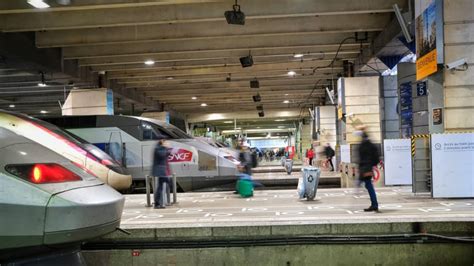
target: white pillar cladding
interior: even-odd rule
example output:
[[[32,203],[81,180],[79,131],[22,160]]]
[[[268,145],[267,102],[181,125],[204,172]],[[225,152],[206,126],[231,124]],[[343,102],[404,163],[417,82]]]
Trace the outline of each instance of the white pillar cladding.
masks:
[[[71,90],[65,102],[62,107],[62,115],[66,116],[81,115],[114,115],[114,107],[113,94],[112,90],[104,88],[100,88],[98,89],[75,89]]]
[[[336,106],[319,106],[320,120],[320,137],[319,142],[320,140],[321,145],[326,145],[324,144],[329,143],[334,148],[336,144],[336,135],[337,137],[336,128]]]

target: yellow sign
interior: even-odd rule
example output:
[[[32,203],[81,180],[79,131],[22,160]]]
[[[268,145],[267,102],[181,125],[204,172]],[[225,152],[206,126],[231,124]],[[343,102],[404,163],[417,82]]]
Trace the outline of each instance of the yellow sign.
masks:
[[[417,60],[416,63],[416,80],[420,80],[436,72],[437,72],[437,51],[435,48],[434,50],[425,55]]]
[[[338,118],[340,121],[343,117],[343,114],[342,107],[338,107],[337,109],[338,113]]]

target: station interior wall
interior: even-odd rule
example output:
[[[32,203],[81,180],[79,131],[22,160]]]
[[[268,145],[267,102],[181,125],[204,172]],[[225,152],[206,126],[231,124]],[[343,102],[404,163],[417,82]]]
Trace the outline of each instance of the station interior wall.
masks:
[[[383,107],[381,108],[383,121],[382,125],[383,139],[396,139],[400,137],[400,118],[398,110],[398,81],[397,76],[384,76],[383,79],[383,102],[382,100]]]

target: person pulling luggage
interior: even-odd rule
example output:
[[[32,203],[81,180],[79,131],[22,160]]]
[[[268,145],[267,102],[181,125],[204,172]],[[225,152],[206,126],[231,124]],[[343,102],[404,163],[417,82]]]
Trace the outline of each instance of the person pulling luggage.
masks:
[[[335,155],[335,151],[332,148],[329,143],[327,143],[324,150],[327,161],[330,165],[331,166],[331,170],[329,171],[334,171],[335,169],[333,164],[332,159]]]

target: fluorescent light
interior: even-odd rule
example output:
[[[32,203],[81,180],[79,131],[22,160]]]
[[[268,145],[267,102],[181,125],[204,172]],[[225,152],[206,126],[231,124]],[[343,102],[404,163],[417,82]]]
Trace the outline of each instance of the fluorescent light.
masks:
[[[286,93],[285,96],[288,96],[290,94]]]
[[[228,124],[232,124],[234,122],[232,121],[225,121],[222,123]]]
[[[49,112],[48,111],[42,110],[40,112],[41,114],[45,114]]]
[[[288,104],[289,102],[289,100],[284,100],[283,103]]]
[[[288,74],[290,76],[295,76],[296,74],[296,72],[294,71],[288,71],[287,75]]]
[[[300,58],[304,56],[303,54],[294,54],[294,58]]]
[[[202,102],[201,107],[206,107],[208,105],[205,103],[203,103]]]
[[[273,121],[277,122],[282,122],[286,120],[283,119],[277,119]]]
[[[146,65],[154,65],[155,63],[155,61],[151,60],[147,60],[143,63]]]
[[[173,80],[175,78],[171,76],[169,76],[165,78],[168,80]]]
[[[41,82],[37,84],[39,87],[46,87],[47,85],[45,84],[47,83]]]
[[[46,3],[42,1],[44,0],[28,0],[27,2],[34,7],[40,9],[49,8],[50,6]]]
[[[194,96],[190,99],[194,100],[197,100],[197,97]]]
[[[14,104],[10,104],[9,107],[10,108],[15,108],[15,105]]]

